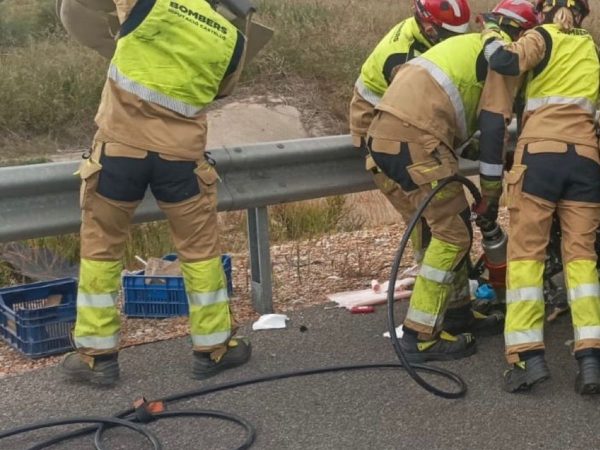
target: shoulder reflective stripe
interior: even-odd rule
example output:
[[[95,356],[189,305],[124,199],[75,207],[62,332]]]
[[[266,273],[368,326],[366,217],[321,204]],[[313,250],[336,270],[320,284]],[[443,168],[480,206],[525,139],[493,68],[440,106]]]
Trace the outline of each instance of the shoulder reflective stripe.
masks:
[[[222,289],[217,291],[205,293],[192,293],[188,292],[188,298],[191,305],[200,306],[207,306],[212,305],[218,303],[227,302],[229,299],[227,292],[227,289]]]
[[[95,308],[116,307],[116,300],[117,294],[89,294],[79,291],[77,297],[77,307],[91,307]]]
[[[573,98],[557,96],[552,96],[550,97],[536,98],[532,98],[528,99],[526,107],[527,111],[533,111],[542,107],[555,104],[565,104],[576,105],[593,115],[596,113],[596,108],[594,104],[589,100],[585,98]]]
[[[488,176],[493,176],[500,177],[502,176],[504,167],[503,164],[493,164],[487,163],[480,161],[480,174],[482,174]]]
[[[430,327],[435,327],[438,317],[437,315],[432,314],[417,310],[416,310],[411,307],[409,307],[406,317],[410,321]]]
[[[143,100],[157,104],[186,117],[194,117],[203,110],[202,109],[192,105],[187,104],[183,102],[143,86],[121,74],[115,65],[111,64],[109,68],[108,76],[122,89],[137,96]]]
[[[507,333],[505,333],[505,344],[508,346],[512,346],[531,343],[543,342],[543,329],[534,329],[532,330],[522,331],[518,331]]]
[[[575,328],[574,333],[575,340],[578,341],[586,339],[600,339],[600,326],[588,326],[586,327],[581,327]]]
[[[440,85],[448,95],[455,110],[457,125],[459,129],[459,136],[462,140],[467,138],[467,130],[465,110],[461,95],[457,88],[445,72],[432,62],[422,57],[418,57],[406,63],[419,66],[425,68]]]
[[[231,333],[230,331],[223,331],[225,332],[220,332],[207,335],[198,335],[192,334],[192,342],[194,346],[209,346],[221,344],[223,343],[230,337]]]
[[[506,301],[507,305],[511,303],[522,301],[544,301],[543,292],[543,288],[539,287],[526,287],[524,288],[514,289],[510,289],[506,291]]]
[[[81,347],[103,350],[113,349],[118,347],[119,339],[119,335],[118,334],[111,336],[107,337],[89,336],[82,336],[74,337],[74,341],[77,348],[83,348]]]
[[[444,271],[425,264],[422,264],[419,275],[429,280],[440,283],[450,283],[454,278],[454,272]]]
[[[492,55],[500,48],[504,47],[504,45],[499,39],[495,39],[489,43],[485,45],[484,49],[484,53],[485,59],[489,62]]]
[[[595,297],[600,298],[600,284],[594,284],[582,284],[574,288],[568,289],[569,299],[570,302],[577,300],[581,298],[591,297]]]
[[[365,85],[361,77],[359,77],[356,82],[355,85],[359,93],[363,98],[374,106],[377,106],[381,100],[381,97]]]

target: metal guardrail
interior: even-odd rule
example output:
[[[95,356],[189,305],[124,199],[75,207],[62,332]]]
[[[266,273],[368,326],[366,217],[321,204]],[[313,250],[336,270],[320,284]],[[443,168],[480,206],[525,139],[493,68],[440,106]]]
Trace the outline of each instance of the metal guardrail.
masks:
[[[222,180],[218,193],[218,211],[247,210],[252,283],[252,297],[256,310],[261,313],[272,312],[272,295],[267,206],[289,202],[376,189],[371,177],[364,169],[364,159],[352,148],[349,135],[275,142],[243,146],[235,146],[210,150]],[[74,175],[78,162],[67,162],[0,168],[0,243],[24,239],[76,232],[80,225],[80,214],[78,197],[79,179]],[[136,212],[134,222],[140,223],[164,218],[149,192]],[[477,173],[478,163],[461,160],[461,172],[469,175]]]

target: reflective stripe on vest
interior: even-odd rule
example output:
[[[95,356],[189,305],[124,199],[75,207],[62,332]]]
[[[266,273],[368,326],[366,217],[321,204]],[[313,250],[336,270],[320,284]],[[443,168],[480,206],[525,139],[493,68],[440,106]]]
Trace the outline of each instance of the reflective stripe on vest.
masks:
[[[528,99],[526,105],[526,111],[533,111],[542,107],[552,105],[576,105],[595,116],[596,112],[596,107],[591,101],[585,98],[570,98],[558,96],[551,96],[549,97]]]
[[[241,63],[245,39],[232,23],[213,9],[209,2],[193,0],[153,0],[151,10],[118,39],[117,46],[109,71],[109,76],[121,88],[147,101],[155,103],[187,117],[193,117],[215,99],[221,83],[227,74]]]
[[[425,68],[448,95],[455,111],[459,135],[460,139],[466,139],[468,135],[464,105],[459,91],[455,85],[445,72],[433,62],[420,57],[409,62],[408,64],[413,64]]]
[[[399,23],[389,31],[383,39],[378,44],[362,66],[360,77],[367,88],[376,95],[380,97],[383,95],[389,86],[384,73],[385,65],[391,55],[398,54],[406,54],[409,59],[420,54],[419,50],[415,47],[426,48],[432,47],[422,34],[415,18],[412,17]]]
[[[588,326],[584,327],[574,328],[574,336],[576,341],[588,339],[600,340],[600,326]]]
[[[463,142],[477,130],[477,112],[486,76],[488,71],[487,62],[485,58],[482,39],[480,33],[469,33],[444,40],[407,64],[419,65],[427,70],[448,95],[455,111],[456,119],[456,127],[455,136]]]
[[[145,101],[155,103],[177,113],[187,117],[193,117],[202,111],[202,109],[186,103],[146,87],[132,80],[121,74],[115,65],[111,64],[109,67],[108,76],[123,90],[137,96]]]
[[[356,88],[361,97],[372,105],[377,106],[381,100],[381,96],[377,94],[366,86],[363,81],[361,77],[359,77],[356,82],[355,85]]]
[[[599,93],[599,87],[597,82],[590,82],[600,78],[600,65],[596,48],[592,36],[584,29],[575,29],[569,32],[561,32],[558,26],[553,24],[545,24],[536,29],[546,42],[547,55],[542,64],[529,73],[526,92],[526,110],[531,111],[550,105],[574,105],[578,106],[591,115],[595,114]]]
[[[600,284],[583,284],[568,290],[568,298],[569,302],[572,302],[582,298],[587,298],[591,297],[600,298]]]
[[[523,287],[525,288],[511,289],[506,290],[506,301],[507,305],[513,303],[524,301],[544,301],[543,292],[543,288],[539,287]]]
[[[533,329],[532,330],[520,331],[516,331],[505,333],[505,344],[508,346],[513,346],[532,343],[543,342],[543,329]]]

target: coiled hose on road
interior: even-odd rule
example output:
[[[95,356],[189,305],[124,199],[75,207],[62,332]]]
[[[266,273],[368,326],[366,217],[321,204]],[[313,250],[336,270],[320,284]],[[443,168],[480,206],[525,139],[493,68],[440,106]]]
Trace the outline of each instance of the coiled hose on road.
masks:
[[[439,182],[423,202],[408,225],[401,241],[392,266],[390,277],[387,301],[388,319],[388,327],[392,344],[401,363],[380,363],[329,367],[276,374],[206,387],[173,395],[157,401],[165,404],[250,385],[297,377],[346,371],[379,369],[384,368],[403,368],[416,383],[434,395],[449,399],[456,399],[466,396],[467,385],[459,375],[447,370],[422,364],[410,364],[403,352],[396,333],[396,325],[394,317],[394,293],[399,267],[411,234],[421,219],[424,211],[436,195],[450,183],[457,182],[465,186],[472,194],[476,202],[481,201],[481,195],[475,185],[468,179],[460,175],[454,175]],[[152,448],[159,450],[163,448],[157,437],[145,427],[139,425],[140,420],[134,407],[120,412],[111,417],[76,417],[59,420],[40,422],[0,432],[0,440],[13,436],[51,427],[68,424],[89,423],[99,424],[75,431],[63,433],[29,448],[28,450],[40,450],[59,443],[95,432],[94,445],[97,450],[103,450],[102,441],[103,432],[109,427],[122,426],[136,431],[152,444]],[[240,417],[226,412],[206,410],[161,411],[151,416],[153,420],[178,417],[212,417],[236,423],[246,430],[245,440],[236,450],[250,449],[256,437],[256,429],[251,423]],[[419,371],[444,377],[459,387],[457,391],[446,391],[433,386],[419,375]]]

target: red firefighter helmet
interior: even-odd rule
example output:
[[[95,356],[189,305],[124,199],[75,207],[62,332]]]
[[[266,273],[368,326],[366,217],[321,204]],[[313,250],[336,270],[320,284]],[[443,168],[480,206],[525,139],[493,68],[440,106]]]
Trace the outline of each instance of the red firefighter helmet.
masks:
[[[539,15],[536,9],[530,0],[502,0],[493,8],[492,12],[512,21],[517,26],[525,30],[531,29],[539,24]]]
[[[467,0],[414,0],[414,8],[416,17],[421,21],[427,22],[456,34],[466,33],[468,30],[471,11]]]
[[[536,9],[538,12],[542,12],[545,6],[552,7],[566,7],[578,11],[581,15],[582,19],[589,15],[590,11],[589,0],[536,0]]]

